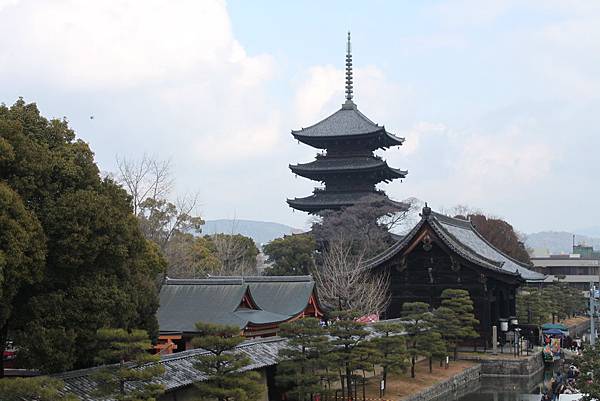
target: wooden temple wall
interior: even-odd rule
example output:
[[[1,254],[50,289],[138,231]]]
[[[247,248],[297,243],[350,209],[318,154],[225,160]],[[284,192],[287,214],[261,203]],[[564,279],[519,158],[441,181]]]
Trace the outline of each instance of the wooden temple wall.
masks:
[[[515,296],[517,284],[503,282],[487,272],[480,267],[471,265],[463,260],[459,262],[448,255],[445,250],[435,245],[428,251],[417,248],[404,259],[396,258],[380,268],[388,269],[390,276],[391,303],[384,315],[385,319],[401,317],[402,305],[406,302],[426,302],[433,308],[440,307],[442,291],[449,288],[468,290],[473,301],[475,317],[481,322],[477,329],[480,335],[479,344],[490,346],[491,342],[492,325],[498,324],[498,319],[515,315],[516,309],[516,303]]]

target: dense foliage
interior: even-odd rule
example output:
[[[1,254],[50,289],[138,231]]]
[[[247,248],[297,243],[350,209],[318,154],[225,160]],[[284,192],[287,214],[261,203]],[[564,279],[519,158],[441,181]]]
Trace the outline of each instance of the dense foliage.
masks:
[[[78,401],[78,398],[73,395],[65,395],[60,393],[65,384],[60,380],[44,376],[29,378],[15,378],[0,380],[0,400],[5,401]]]
[[[156,277],[163,271],[164,265],[156,247],[143,237],[131,207],[130,199],[125,191],[111,179],[101,179],[91,151],[86,143],[76,139],[66,120],[48,120],[41,115],[36,105],[19,100],[12,107],[0,106],[0,202],[12,202],[11,218],[2,217],[2,224],[7,226],[8,243],[1,250],[0,265],[6,265],[0,284],[3,289],[0,322],[0,340],[10,337],[19,348],[19,362],[46,372],[53,372],[92,365],[98,351],[95,335],[100,327],[142,328],[156,336],[157,330],[155,312],[158,307]],[[16,239],[31,239],[26,245],[14,246]],[[19,275],[14,275],[14,266],[18,266]],[[4,291],[8,284],[12,291]]]
[[[545,323],[552,322],[557,319],[560,320],[577,315],[583,312],[587,309],[587,299],[581,290],[574,288],[562,283],[545,286],[542,288],[524,287],[517,295],[516,303],[517,309],[517,316],[520,322],[541,325]],[[560,293],[560,297],[556,296]]]
[[[580,371],[580,375],[576,380],[576,388],[583,394],[582,401],[592,401],[600,399],[600,377],[600,346],[596,345],[597,346],[586,345],[581,356],[577,358],[576,363]]]
[[[314,238],[311,234],[297,234],[275,239],[264,246],[264,252],[268,257],[268,261],[272,265],[264,271],[266,275],[306,275],[310,274],[314,271],[315,263],[315,259],[316,242]]]

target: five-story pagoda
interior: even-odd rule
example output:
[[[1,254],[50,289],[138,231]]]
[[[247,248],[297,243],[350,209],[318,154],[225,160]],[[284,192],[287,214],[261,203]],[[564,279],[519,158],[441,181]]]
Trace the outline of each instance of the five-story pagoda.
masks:
[[[299,141],[315,148],[325,150],[324,154],[318,154],[315,160],[309,163],[288,166],[295,174],[324,183],[325,188],[316,188],[310,197],[288,199],[287,202],[292,208],[313,214],[317,214],[324,210],[334,210],[353,205],[367,197],[382,198],[404,210],[404,204],[390,200],[384,192],[376,189],[376,184],[406,177],[407,171],[391,168],[384,160],[373,153],[376,149],[386,149],[390,147],[402,145],[404,139],[387,132],[384,127],[374,123],[359,111],[353,100],[353,78],[350,33],[348,34],[346,61],[346,100],[340,110],[314,125],[297,131],[292,131],[292,135]]]

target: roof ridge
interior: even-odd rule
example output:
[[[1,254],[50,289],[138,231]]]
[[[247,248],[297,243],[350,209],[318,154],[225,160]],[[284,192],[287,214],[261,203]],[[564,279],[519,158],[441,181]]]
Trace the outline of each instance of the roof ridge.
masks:
[[[235,280],[239,280],[245,283],[262,282],[312,282],[313,280],[311,275],[285,276],[279,275],[277,276],[211,276],[205,280],[210,281],[217,281],[231,277]]]
[[[245,284],[241,277],[231,276],[221,276],[216,279],[211,278],[193,279],[178,279],[166,278],[165,283],[167,285],[195,285],[199,284],[218,285],[238,285]]]

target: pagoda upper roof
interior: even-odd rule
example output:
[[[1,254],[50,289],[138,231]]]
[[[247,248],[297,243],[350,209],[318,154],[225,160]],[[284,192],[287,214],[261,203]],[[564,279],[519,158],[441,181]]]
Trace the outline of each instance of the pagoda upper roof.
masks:
[[[378,197],[383,197],[391,204],[397,206],[399,210],[407,210],[408,206],[403,203],[394,201],[388,198],[383,191],[366,191],[362,192],[358,191],[332,191],[316,189],[311,196],[300,198],[288,199],[287,202],[290,206],[296,209],[311,213],[329,209],[334,210],[354,205],[361,202],[368,201],[369,198]]]
[[[382,159],[376,156],[342,157],[318,156],[315,160],[309,163],[292,165],[289,166],[293,172],[299,175],[304,176],[310,175],[311,177],[315,174],[322,173],[355,172],[363,172],[380,170],[385,172],[388,179],[403,178],[407,175],[407,171],[389,167],[387,163]]]
[[[398,137],[386,131],[384,126],[380,126],[372,121],[359,111],[355,104],[351,101],[347,101],[342,108],[333,114],[317,123],[309,127],[298,130],[292,130],[292,135],[297,139],[308,144],[312,145],[313,140],[317,139],[321,141],[329,139],[350,138],[361,136],[381,136],[381,147],[399,146],[404,142],[404,138]]]

